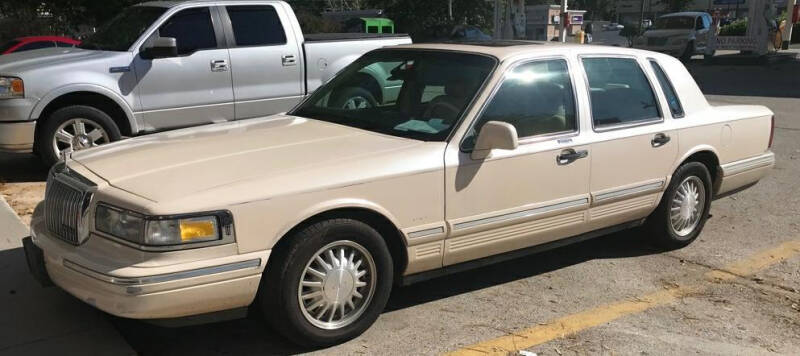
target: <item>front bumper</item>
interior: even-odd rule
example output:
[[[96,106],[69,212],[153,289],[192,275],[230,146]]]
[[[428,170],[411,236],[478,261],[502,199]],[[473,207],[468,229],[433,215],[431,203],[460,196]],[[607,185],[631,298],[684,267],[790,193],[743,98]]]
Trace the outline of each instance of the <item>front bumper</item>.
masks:
[[[171,252],[153,253],[140,251],[117,243],[99,236],[92,236],[82,244],[77,246],[64,242],[52,236],[46,231],[43,219],[35,217],[31,224],[31,240],[35,247],[43,251],[41,259],[37,259],[34,247],[25,251],[32,271],[43,270],[53,283],[83,301],[111,314],[126,318],[147,319],[176,318],[238,308],[250,305],[256,294],[262,273],[270,251],[265,251],[243,254],[234,254],[205,258],[209,255],[220,255],[208,250],[224,251],[225,246]],[[139,258],[142,262],[133,264],[119,261],[130,257]]]
[[[36,121],[8,122],[4,122],[0,121],[0,151],[17,152],[31,152],[33,148]]]

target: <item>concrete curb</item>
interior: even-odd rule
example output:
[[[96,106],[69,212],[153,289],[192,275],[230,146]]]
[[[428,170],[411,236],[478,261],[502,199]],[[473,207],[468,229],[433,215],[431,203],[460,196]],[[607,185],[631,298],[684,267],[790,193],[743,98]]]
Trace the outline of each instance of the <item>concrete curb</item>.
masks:
[[[135,355],[136,353],[111,324],[105,314],[80,301],[58,288],[43,288],[30,276],[22,247],[21,239],[29,235],[29,230],[0,194],[0,282],[0,347],[0,355]]]

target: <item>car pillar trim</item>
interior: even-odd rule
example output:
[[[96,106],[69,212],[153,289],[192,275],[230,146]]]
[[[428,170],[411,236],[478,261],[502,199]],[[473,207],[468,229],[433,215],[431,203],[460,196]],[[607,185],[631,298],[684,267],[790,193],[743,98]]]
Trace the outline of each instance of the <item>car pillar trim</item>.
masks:
[[[505,221],[520,219],[543,214],[562,209],[574,207],[590,203],[589,202],[589,197],[577,199],[568,201],[520,211],[516,212],[492,216],[458,223],[454,224],[454,230],[461,230],[477,226]]]
[[[164,274],[139,277],[121,277],[104,274],[90,269],[68,260],[63,260],[63,265],[67,268],[74,271],[108,283],[120,286],[128,286],[145,285],[157,283],[168,282],[222,273],[247,269],[258,269],[261,265],[263,261],[259,258],[220,265]]]
[[[773,152],[768,152],[761,155],[742,160],[731,162],[720,166],[725,177],[733,175],[754,169],[770,166],[775,164],[775,156]]]

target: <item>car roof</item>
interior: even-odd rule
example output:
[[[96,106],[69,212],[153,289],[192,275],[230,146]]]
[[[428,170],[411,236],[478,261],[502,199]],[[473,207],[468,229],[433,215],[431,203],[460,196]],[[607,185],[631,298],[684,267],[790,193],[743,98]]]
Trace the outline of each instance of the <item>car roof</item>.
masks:
[[[683,16],[690,17],[694,17],[706,14],[705,12],[678,12],[676,13],[672,13],[659,16],[659,18],[664,17],[678,17]]]
[[[616,54],[639,55],[646,54],[652,57],[661,57],[659,53],[629,48],[611,46],[587,45],[572,43],[549,42],[541,41],[476,41],[472,42],[448,42],[413,44],[393,46],[385,49],[408,49],[431,50],[472,53],[487,55],[495,57],[502,61],[508,58],[519,56],[565,55],[574,53],[585,54]]]

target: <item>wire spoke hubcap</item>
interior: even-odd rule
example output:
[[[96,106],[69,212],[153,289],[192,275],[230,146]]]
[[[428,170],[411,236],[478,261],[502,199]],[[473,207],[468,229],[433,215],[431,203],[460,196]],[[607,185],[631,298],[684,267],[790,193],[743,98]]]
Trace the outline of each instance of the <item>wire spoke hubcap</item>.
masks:
[[[105,129],[101,126],[93,121],[81,118],[75,118],[66,121],[59,126],[55,133],[53,140],[53,147],[59,159],[64,159],[65,155],[73,151],[77,151],[104,144],[109,143],[110,139]]]
[[[369,101],[365,98],[360,96],[352,97],[345,102],[342,109],[353,110],[358,109],[362,109],[370,107]]]
[[[304,317],[312,324],[323,329],[338,329],[346,326],[356,321],[367,308],[375,291],[376,283],[376,267],[372,256],[363,246],[351,241],[337,241],[327,245],[316,252],[306,266],[301,277],[298,288],[298,299]]]
[[[684,237],[690,234],[700,222],[704,210],[706,195],[703,183],[697,176],[689,176],[678,187],[673,195],[669,210],[670,222],[670,226],[675,234],[679,236]]]

